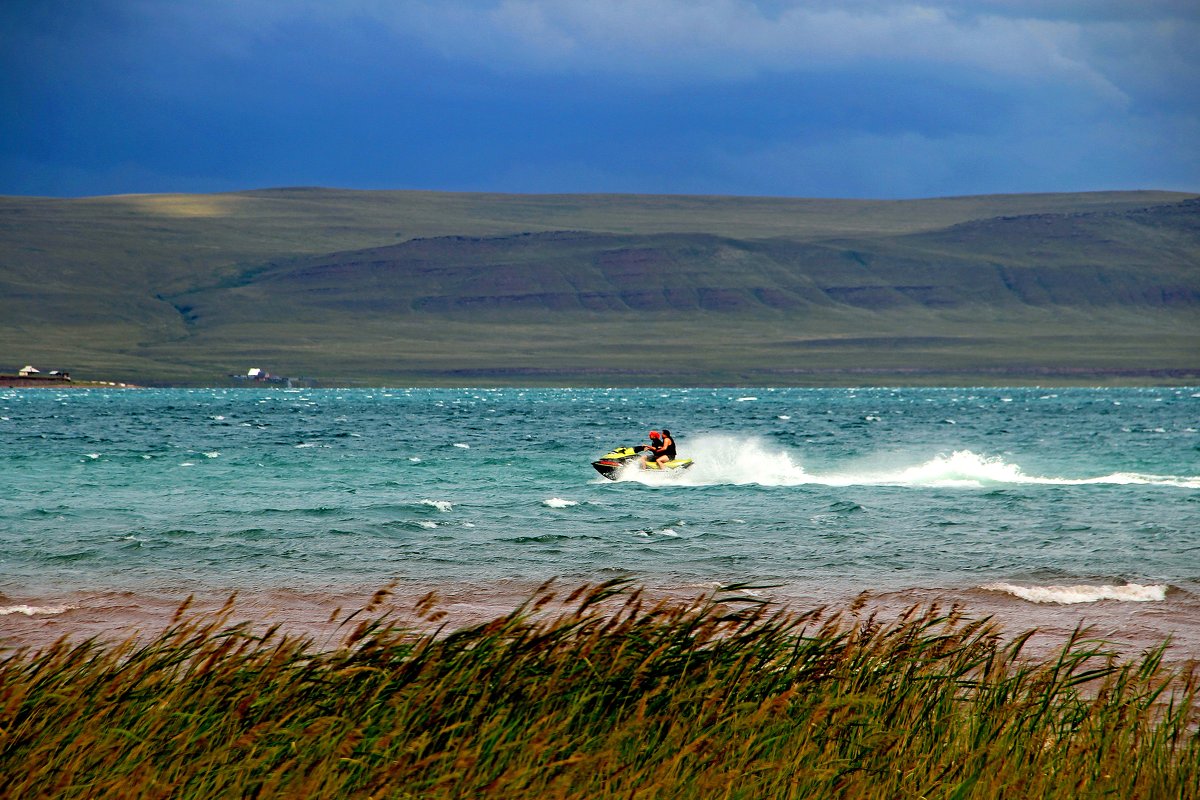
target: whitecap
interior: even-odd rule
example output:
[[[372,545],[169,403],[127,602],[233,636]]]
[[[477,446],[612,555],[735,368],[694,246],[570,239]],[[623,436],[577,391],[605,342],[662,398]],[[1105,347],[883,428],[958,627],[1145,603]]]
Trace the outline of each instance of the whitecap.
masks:
[[[740,397],[736,399],[736,402],[743,402],[756,401],[759,399],[754,396],[748,396],[744,397]]]
[[[1066,605],[1111,600],[1126,602],[1153,602],[1165,600],[1168,586],[1164,585],[1143,585],[1131,583],[1119,586],[1115,585],[1031,586],[1022,586],[1005,583],[981,585],[981,589],[1006,593],[1033,603]]]
[[[419,463],[423,460],[420,457],[414,456],[408,459],[410,462],[415,463]]]
[[[89,453],[84,455],[85,457],[92,460],[95,460],[100,458],[102,454],[98,453]]]
[[[433,507],[442,512],[449,512],[452,508],[452,504],[450,501],[442,500],[437,500],[423,499],[420,504]]]
[[[78,607],[71,605],[41,606],[33,606],[25,604],[19,604],[19,605],[0,607],[0,616],[6,616],[16,613],[23,614],[27,616],[42,615],[57,615]]]
[[[203,453],[208,458],[213,459],[219,457],[221,454],[217,451],[211,451]]]
[[[429,529],[433,529],[438,527],[438,523],[433,521],[423,520],[417,522],[417,525],[423,528]]]
[[[792,416],[788,415],[780,415],[779,414],[778,419],[783,420],[790,420]]]
[[[553,508],[564,508],[578,505],[577,501],[568,500],[556,497],[553,497],[543,501],[543,505]]]
[[[194,462],[183,462],[178,466],[185,467],[191,467],[195,465]]]
[[[470,449],[470,445],[465,443],[455,443],[453,446],[457,448],[466,449]]]

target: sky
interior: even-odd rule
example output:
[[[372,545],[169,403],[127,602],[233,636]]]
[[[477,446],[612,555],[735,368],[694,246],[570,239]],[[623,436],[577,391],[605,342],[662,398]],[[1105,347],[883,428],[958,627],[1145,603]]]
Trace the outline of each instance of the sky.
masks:
[[[610,192],[895,199],[974,194],[1141,189],[1200,191],[1200,1],[1176,0],[543,0],[5,0],[0,5],[0,194],[54,196],[226,191],[286,186],[546,193]]]

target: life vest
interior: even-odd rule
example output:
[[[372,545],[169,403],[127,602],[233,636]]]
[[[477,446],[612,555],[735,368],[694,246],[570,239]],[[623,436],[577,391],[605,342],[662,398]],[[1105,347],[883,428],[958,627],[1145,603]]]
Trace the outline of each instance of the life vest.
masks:
[[[655,450],[656,456],[667,455],[669,460],[676,460],[676,448],[673,436],[665,436],[662,447]]]

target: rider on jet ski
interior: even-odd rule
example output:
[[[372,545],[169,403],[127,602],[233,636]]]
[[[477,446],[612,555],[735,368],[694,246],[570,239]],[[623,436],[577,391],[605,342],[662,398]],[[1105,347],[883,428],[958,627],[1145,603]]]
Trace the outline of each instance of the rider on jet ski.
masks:
[[[640,446],[641,449],[650,451],[642,460],[643,466],[647,464],[652,460],[657,462],[660,466],[676,458],[676,446],[669,430],[664,428],[661,434],[653,430],[649,432],[651,444],[647,446]]]

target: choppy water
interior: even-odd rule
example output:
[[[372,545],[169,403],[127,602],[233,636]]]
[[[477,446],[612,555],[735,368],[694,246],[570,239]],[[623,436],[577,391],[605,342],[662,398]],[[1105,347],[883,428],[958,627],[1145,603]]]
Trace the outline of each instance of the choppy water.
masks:
[[[463,586],[480,599],[498,586],[525,587],[557,575],[567,583],[623,575],[676,592],[741,581],[776,585],[772,592],[812,602],[835,601],[865,589],[903,601],[948,594],[986,609],[1083,607],[1124,634],[1145,625],[1149,638],[1164,632],[1200,639],[1194,620],[1200,600],[1200,388],[1141,389],[575,390],[6,390],[0,396],[0,630],[86,612],[103,623],[104,609],[236,589],[286,602],[289,591],[311,602],[398,579],[402,587]],[[599,478],[588,462],[615,445],[637,443],[652,428],[669,427],[696,467],[676,477],[631,472],[615,483]]]

